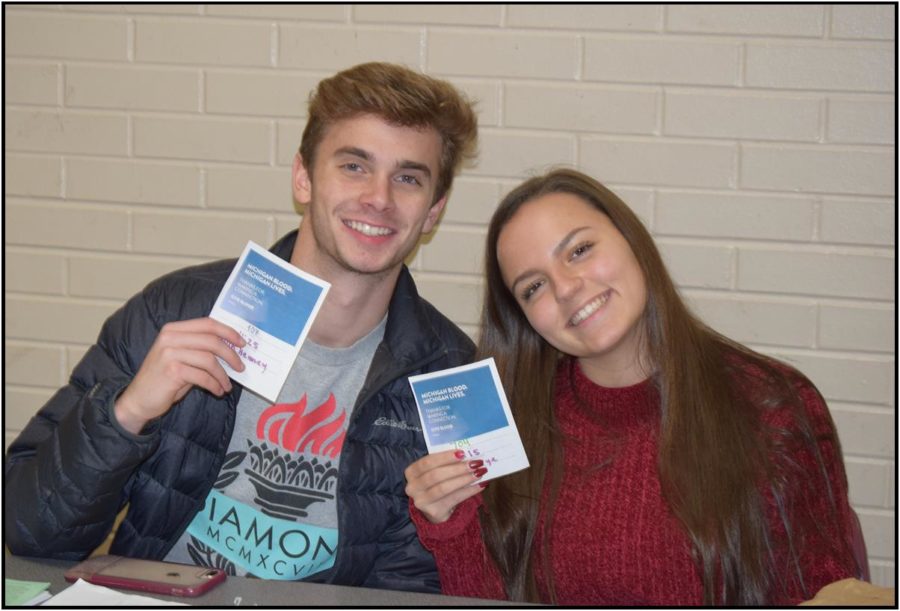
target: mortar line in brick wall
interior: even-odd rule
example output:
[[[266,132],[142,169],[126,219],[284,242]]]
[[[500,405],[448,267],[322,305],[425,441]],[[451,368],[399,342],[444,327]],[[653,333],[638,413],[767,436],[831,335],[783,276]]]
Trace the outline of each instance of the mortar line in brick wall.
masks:
[[[270,38],[269,61],[270,67],[275,68],[279,67],[280,54],[279,56],[280,38],[280,28],[279,23],[275,22],[270,25]]]
[[[126,24],[126,62],[132,65],[135,61],[136,53],[136,46],[137,42],[136,37],[136,28],[135,19],[132,17],[128,17],[125,22]]]
[[[824,96],[819,103],[819,109],[818,142],[822,144],[828,144],[827,136],[830,117],[830,105],[828,96]]]
[[[833,7],[829,5],[825,6],[823,21],[823,32],[822,37],[822,41],[833,40]]]

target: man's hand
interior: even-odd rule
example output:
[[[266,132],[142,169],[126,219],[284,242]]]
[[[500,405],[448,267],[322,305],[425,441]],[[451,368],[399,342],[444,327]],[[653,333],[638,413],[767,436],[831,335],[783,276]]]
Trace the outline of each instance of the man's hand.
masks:
[[[406,493],[413,501],[416,507],[433,523],[440,523],[448,520],[457,505],[482,491],[482,486],[473,484],[487,473],[482,460],[463,460],[465,454],[459,450],[449,450],[442,452],[428,455],[411,464],[404,472],[407,480]]]
[[[241,348],[246,343],[234,329],[209,317],[169,323],[163,326],[132,382],[119,397],[114,408],[115,416],[124,429],[136,434],[151,420],[164,414],[194,386],[200,387],[218,396],[230,391],[232,386],[228,376],[216,357],[220,357],[238,372],[245,368],[236,352],[225,341]]]

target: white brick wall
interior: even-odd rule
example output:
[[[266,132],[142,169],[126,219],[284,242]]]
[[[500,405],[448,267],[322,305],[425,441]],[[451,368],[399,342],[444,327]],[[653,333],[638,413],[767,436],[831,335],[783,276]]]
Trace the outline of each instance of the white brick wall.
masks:
[[[298,223],[289,185],[289,167],[303,128],[307,92],[321,77],[364,60],[395,60],[449,79],[479,100],[482,158],[460,178],[439,230],[409,260],[422,292],[469,332],[476,333],[481,298],[481,246],[487,221],[500,196],[524,176],[558,164],[574,164],[607,183],[629,201],[654,233],[687,299],[710,324],[741,341],[793,363],[811,377],[829,400],[844,445],[852,502],[862,518],[876,584],[895,585],[896,379],[895,5],[404,5],[402,9],[376,5],[47,5],[4,6],[5,174],[5,442],[9,443],[35,410],[62,384],[109,314],[150,279],[179,266],[237,254],[248,238],[267,244]]]

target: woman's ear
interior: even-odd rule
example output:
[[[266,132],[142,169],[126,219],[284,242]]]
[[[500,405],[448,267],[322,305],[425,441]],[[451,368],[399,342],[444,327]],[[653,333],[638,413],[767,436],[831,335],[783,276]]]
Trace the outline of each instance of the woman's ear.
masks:
[[[305,165],[304,161],[301,155],[297,153],[294,158],[292,170],[292,187],[293,195],[296,201],[301,204],[308,204],[311,200],[311,176]]]

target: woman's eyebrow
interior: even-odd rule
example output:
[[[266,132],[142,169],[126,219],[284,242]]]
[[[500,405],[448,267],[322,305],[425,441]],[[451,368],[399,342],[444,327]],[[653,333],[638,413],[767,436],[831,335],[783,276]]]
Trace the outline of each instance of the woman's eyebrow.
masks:
[[[590,228],[589,226],[581,226],[570,231],[554,248],[552,252],[554,257],[559,255],[574,240],[578,233]],[[537,272],[536,270],[528,269],[519,274],[514,280],[511,285],[511,290],[514,290],[517,284],[523,280],[524,278]]]
[[[557,245],[553,250],[553,255],[558,256],[574,239],[576,235],[580,232],[590,228],[587,226],[581,226],[570,231]]]

